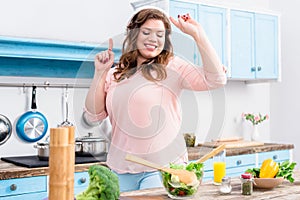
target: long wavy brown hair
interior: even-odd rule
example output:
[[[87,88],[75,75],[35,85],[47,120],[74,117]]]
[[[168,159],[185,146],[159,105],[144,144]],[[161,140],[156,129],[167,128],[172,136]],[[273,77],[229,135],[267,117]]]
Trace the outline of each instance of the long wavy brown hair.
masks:
[[[173,48],[170,37],[171,31],[171,24],[167,16],[162,12],[156,9],[149,8],[151,9],[144,9],[136,13],[131,19],[127,27],[126,32],[127,33],[125,39],[123,43],[122,52],[119,62],[116,67],[116,70],[113,75],[116,81],[119,82],[126,78],[128,78],[137,72],[137,59],[140,54],[137,48],[136,43],[140,28],[147,20],[151,19],[160,20],[164,23],[165,30],[165,42],[164,47],[161,53],[154,58],[148,59],[144,62],[139,67],[143,75],[147,80],[154,81],[160,81],[166,79],[167,76],[166,67],[169,60],[173,55]]]

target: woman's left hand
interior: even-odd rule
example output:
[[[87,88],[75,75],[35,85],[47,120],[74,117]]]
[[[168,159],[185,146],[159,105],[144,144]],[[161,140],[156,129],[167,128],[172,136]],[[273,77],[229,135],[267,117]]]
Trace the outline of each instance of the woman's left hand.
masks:
[[[170,21],[179,29],[183,32],[189,35],[190,35],[195,38],[200,36],[201,38],[201,34],[204,34],[204,32],[202,28],[199,23],[192,18],[190,18],[192,17],[188,14],[184,15],[178,15],[178,20],[176,20],[172,17],[170,17]],[[203,33],[200,32],[203,31]]]

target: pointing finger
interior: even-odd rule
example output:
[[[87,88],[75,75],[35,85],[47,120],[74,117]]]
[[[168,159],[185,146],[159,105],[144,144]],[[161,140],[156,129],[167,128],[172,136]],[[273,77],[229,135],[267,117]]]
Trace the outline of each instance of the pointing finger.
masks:
[[[108,50],[111,51],[112,51],[113,47],[113,42],[112,38],[109,38],[109,43]]]

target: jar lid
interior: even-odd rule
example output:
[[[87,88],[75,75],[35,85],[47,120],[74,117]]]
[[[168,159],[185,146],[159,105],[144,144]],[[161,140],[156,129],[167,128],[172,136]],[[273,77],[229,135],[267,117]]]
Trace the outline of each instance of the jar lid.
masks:
[[[222,180],[222,182],[230,182],[231,178],[229,177],[223,177]]]
[[[252,178],[252,174],[248,173],[245,173],[240,176],[244,179],[251,179]]]

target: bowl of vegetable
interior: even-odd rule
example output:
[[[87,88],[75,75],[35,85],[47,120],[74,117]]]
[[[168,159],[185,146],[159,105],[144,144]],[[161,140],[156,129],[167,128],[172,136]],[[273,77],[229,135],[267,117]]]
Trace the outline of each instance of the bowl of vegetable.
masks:
[[[296,163],[295,162],[285,161],[278,163],[272,159],[265,159],[260,167],[261,168],[251,168],[246,170],[247,173],[251,173],[253,175],[254,179],[253,178],[254,186],[255,188],[270,189],[274,188],[281,184],[284,180],[285,179],[292,183],[293,181],[294,183],[294,178],[292,177],[294,168],[295,168]]]
[[[172,199],[189,199],[195,197],[196,195],[199,191],[199,187],[201,184],[202,179],[203,175],[203,163],[194,163],[192,162],[186,165],[174,164],[170,164],[170,168],[173,169],[183,169],[194,172],[197,176],[197,180],[193,181],[192,183],[186,184],[180,181],[178,177],[178,176],[165,172],[161,172],[163,185],[167,192],[168,196]]]
[[[255,188],[270,189],[272,189],[276,187],[282,183],[284,179],[283,177],[279,177],[275,178],[254,178],[253,180],[254,184],[253,184]]]

